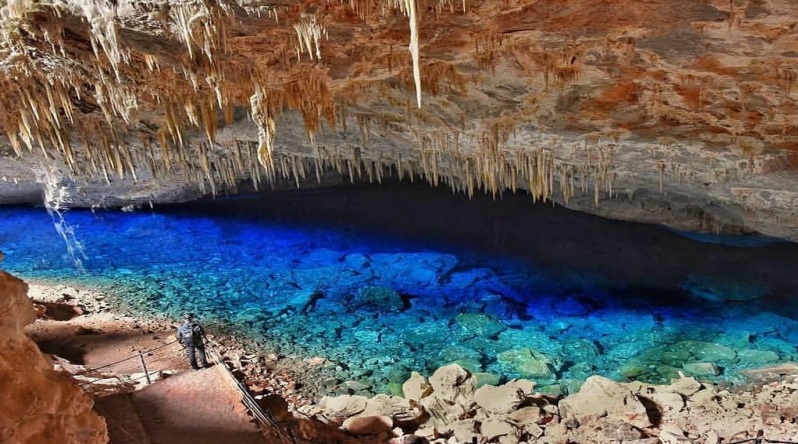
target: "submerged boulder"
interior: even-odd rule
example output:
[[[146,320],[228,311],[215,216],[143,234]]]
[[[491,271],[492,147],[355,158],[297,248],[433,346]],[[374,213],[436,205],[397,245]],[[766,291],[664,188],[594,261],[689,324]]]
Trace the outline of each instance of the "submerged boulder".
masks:
[[[691,275],[681,286],[693,294],[693,295],[709,301],[717,302],[738,301],[748,301],[761,298],[769,292],[769,288],[761,283],[753,281],[740,279],[734,279],[726,276]]]
[[[360,288],[356,296],[353,300],[353,308],[358,309],[365,309],[383,312],[392,312],[401,311],[404,307],[404,303],[399,294],[395,290],[381,287],[370,286]]]
[[[456,316],[455,321],[465,330],[470,333],[483,337],[494,337],[508,328],[501,322],[492,316],[484,313],[462,313]]]
[[[512,373],[516,373],[525,378],[545,380],[550,380],[555,378],[561,364],[558,359],[550,357],[536,350],[527,348],[514,350],[510,350],[497,354],[497,362]]]

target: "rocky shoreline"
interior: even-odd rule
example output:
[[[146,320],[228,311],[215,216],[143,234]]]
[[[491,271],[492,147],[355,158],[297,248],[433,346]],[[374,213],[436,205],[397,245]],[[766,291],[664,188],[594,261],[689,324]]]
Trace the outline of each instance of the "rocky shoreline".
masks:
[[[336,392],[349,394],[319,397],[330,384],[326,379],[335,377],[335,364],[324,359],[254,353],[254,345],[232,333],[212,330],[210,336],[236,374],[268,408],[274,408],[274,394],[288,402],[283,420],[311,419],[310,423],[331,425],[347,430],[353,442],[436,443],[495,442],[506,444],[514,443],[617,442],[645,444],[664,443],[728,443],[761,436],[774,441],[798,442],[798,364],[790,363],[750,370],[748,376],[753,385],[731,387],[702,382],[690,377],[680,377],[665,386],[637,382],[620,383],[598,376],[590,377],[577,393],[562,398],[539,393],[535,381],[519,379],[498,386],[486,384],[479,376],[455,364],[441,367],[427,379],[416,372],[401,386],[403,396],[381,394],[371,397],[360,395],[354,381],[338,385]],[[159,333],[165,341],[177,323],[166,319],[142,319],[125,312],[108,297],[96,291],[34,281],[30,286],[29,296],[38,303],[42,319],[58,304],[72,306],[79,317],[90,320],[93,329],[127,330],[144,334]],[[306,428],[295,433],[311,436],[320,432]],[[35,337],[38,329],[35,324],[28,333]]]

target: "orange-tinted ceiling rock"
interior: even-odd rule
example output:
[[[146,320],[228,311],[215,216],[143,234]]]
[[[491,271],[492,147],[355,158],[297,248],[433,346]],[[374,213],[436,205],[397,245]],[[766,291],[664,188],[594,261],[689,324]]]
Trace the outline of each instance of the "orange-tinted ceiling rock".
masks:
[[[538,198],[553,198],[584,208],[638,189],[692,196],[744,208],[743,190],[791,189],[768,174],[792,172],[798,143],[798,114],[795,83],[798,72],[798,4],[790,0],[734,0],[324,1],[233,1],[109,2],[68,0],[46,3],[16,0],[3,7],[0,52],[0,125],[16,158],[75,181],[138,182],[178,177],[208,193],[250,178],[256,185],[285,176],[300,182],[330,168],[378,181],[388,168],[396,175],[418,174],[435,184],[442,182],[463,191],[525,189]],[[774,203],[777,213],[793,216],[786,197]],[[418,61],[414,61],[411,40],[418,33]]]

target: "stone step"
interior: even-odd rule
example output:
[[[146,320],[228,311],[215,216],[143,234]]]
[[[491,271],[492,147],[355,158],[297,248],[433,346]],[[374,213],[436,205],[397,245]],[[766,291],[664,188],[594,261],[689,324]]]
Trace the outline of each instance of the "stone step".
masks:
[[[120,393],[95,399],[95,411],[101,415],[105,420],[108,428],[110,444],[152,444],[135,407],[130,393]]]

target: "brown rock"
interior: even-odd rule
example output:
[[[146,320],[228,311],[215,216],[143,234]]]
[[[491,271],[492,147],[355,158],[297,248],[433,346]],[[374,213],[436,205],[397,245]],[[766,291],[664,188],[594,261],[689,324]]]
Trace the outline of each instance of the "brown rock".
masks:
[[[798,363],[792,362],[762,367],[754,369],[747,369],[740,371],[740,374],[751,380],[758,382],[764,382],[777,381],[788,375],[798,375]]]
[[[2,398],[0,405],[0,443],[72,444],[96,444],[109,442],[104,420],[92,411],[93,401],[75,383],[71,377],[54,371],[52,362],[41,353],[37,347],[23,332],[23,327],[35,320],[36,313],[30,301],[26,296],[27,286],[20,280],[0,270],[0,391]]]
[[[392,430],[393,426],[393,420],[388,416],[363,416],[359,417],[349,418],[341,425],[344,429],[355,435],[378,435]]]

